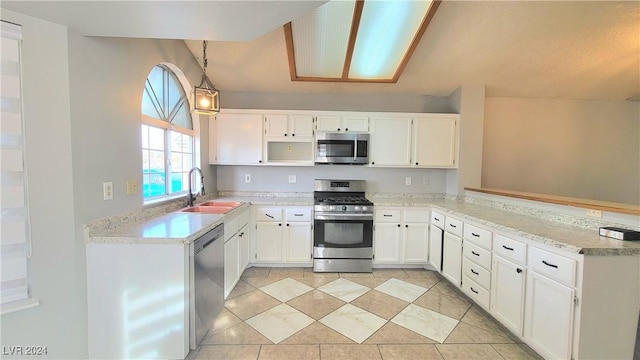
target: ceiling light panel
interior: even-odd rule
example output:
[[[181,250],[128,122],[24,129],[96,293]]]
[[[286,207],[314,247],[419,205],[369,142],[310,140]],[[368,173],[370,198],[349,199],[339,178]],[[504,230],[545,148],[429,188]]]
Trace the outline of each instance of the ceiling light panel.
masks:
[[[331,1],[323,5],[304,17],[291,22],[292,28],[296,73],[298,77],[340,78],[342,75],[354,10],[355,4],[354,0],[346,1]]]
[[[432,1],[365,1],[356,41],[349,74],[350,79],[389,79],[393,77],[400,63],[403,59],[431,5]]]

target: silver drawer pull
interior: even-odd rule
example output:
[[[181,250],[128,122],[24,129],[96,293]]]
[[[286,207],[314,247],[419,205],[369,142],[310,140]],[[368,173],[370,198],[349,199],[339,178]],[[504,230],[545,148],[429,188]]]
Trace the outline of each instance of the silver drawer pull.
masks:
[[[476,237],[480,237],[480,235],[472,232],[472,234],[471,232],[472,236]]]
[[[514,248],[511,248],[504,245],[502,245],[503,248],[510,251],[514,251]]]
[[[542,263],[547,266],[554,268],[558,268],[558,266],[547,262],[544,260],[542,260]]]
[[[480,256],[480,254],[475,252],[475,251],[472,250],[471,253],[476,256]]]

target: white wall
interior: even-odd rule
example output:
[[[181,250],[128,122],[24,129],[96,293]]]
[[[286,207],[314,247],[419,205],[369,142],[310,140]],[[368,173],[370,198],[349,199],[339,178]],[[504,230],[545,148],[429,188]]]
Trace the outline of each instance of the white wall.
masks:
[[[87,319],[85,246],[81,225],[95,219],[142,209],[142,193],[127,197],[125,185],[127,179],[136,179],[141,185],[140,118],[140,103],[145,79],[154,65],[168,61],[181,68],[192,84],[200,80],[200,68],[183,42],[133,39],[91,38],[82,36],[67,28],[2,9],[2,19],[23,25],[24,95],[24,111],[27,128],[26,138],[33,245],[32,272],[34,297],[41,299],[41,306],[2,316],[2,345],[47,345],[50,358],[87,358]],[[202,117],[200,124],[202,135],[202,164],[208,164],[208,121]],[[213,193],[216,188],[215,167],[204,166],[206,190]],[[102,201],[102,185],[103,181],[113,181],[114,200]]]
[[[487,187],[633,204],[640,204],[640,103],[627,101],[601,101],[511,98],[486,98],[486,106],[482,176],[482,186]]]
[[[313,192],[314,179],[357,179],[366,180],[367,192],[408,193],[427,193],[440,194],[445,192],[446,170],[438,169],[406,169],[384,168],[370,168],[365,166],[349,165],[320,165],[311,167],[241,166],[218,166],[218,190],[223,191],[257,191],[280,192]],[[296,175],[296,183],[288,183],[289,175]],[[412,177],[412,185],[405,186],[405,177]],[[251,183],[244,183],[245,174],[251,175]],[[424,185],[425,176],[430,184]]]

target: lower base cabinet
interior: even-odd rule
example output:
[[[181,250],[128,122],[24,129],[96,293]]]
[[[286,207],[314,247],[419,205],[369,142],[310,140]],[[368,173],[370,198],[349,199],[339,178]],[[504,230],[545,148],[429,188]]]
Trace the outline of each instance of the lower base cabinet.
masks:
[[[524,336],[528,343],[546,358],[561,359],[570,359],[573,334],[573,322],[575,290],[559,283],[531,270],[529,277],[525,316]]]
[[[225,292],[224,297],[227,298],[240,277],[239,270],[239,240],[237,235],[226,242],[224,246],[224,286]]]
[[[492,275],[492,288],[491,309],[492,315],[518,336],[522,336],[522,331],[524,308],[526,269],[521,266],[497,256],[493,258]]]
[[[272,264],[289,263],[312,264],[312,207],[255,207],[256,226],[255,241],[255,255],[253,261],[257,263]]]
[[[461,283],[462,261],[462,239],[445,231],[444,236],[443,252],[442,267],[442,275],[459,288]]]

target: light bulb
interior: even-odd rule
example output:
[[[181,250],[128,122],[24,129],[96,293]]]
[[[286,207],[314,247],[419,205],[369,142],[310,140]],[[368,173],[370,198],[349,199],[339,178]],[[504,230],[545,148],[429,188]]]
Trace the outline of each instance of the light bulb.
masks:
[[[202,96],[201,98],[200,96],[199,104],[201,108],[209,108],[211,104],[207,96]]]

